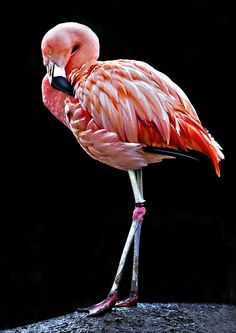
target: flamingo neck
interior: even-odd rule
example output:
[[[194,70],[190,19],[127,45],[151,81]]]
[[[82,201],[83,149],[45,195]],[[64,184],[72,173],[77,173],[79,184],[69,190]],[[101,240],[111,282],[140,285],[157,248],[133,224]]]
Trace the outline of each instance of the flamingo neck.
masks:
[[[71,55],[71,56],[66,66],[66,73],[67,75],[71,73],[73,69],[80,67],[85,64],[92,61],[96,61],[98,59],[99,55],[99,42],[98,38],[95,33],[91,30],[82,26],[80,33],[81,33],[80,37],[79,38],[80,42],[79,43],[79,47],[78,51]]]
[[[46,74],[42,82],[42,92],[43,102],[44,104],[53,115],[65,125],[67,126],[66,116],[65,111],[65,100],[66,98],[70,100],[71,102],[75,99],[74,98],[68,95],[67,96],[62,92],[55,89],[51,87],[50,83],[49,83],[47,75]]]

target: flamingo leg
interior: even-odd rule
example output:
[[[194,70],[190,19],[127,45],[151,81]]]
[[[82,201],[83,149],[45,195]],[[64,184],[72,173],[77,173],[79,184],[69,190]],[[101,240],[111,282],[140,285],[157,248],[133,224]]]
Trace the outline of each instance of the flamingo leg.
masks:
[[[141,223],[143,219],[145,212],[144,201],[140,189],[140,185],[137,180],[134,170],[128,170],[132,187],[135,199],[135,208],[133,212],[133,219],[129,233],[122,253],[118,267],[112,287],[106,299],[105,300],[90,307],[77,310],[80,312],[87,312],[89,316],[94,316],[103,314],[111,310],[113,306],[117,303],[119,299],[118,295],[118,291],[123,272],[124,267],[129,250],[134,238],[135,239],[134,254],[134,260],[132,282],[131,289],[131,293],[137,294],[138,282],[138,276],[137,272],[138,267],[137,263],[138,261],[137,259],[139,255],[139,242],[141,227]]]
[[[139,254],[140,238],[143,219],[143,216],[142,219],[138,220],[137,224],[138,224],[134,237],[134,245],[133,262],[132,277],[130,293],[128,298],[124,300],[119,301],[116,303],[116,307],[126,307],[135,306],[137,305],[138,297],[138,281],[139,259]],[[140,169],[136,171],[137,180],[139,191],[141,195],[142,202],[140,206],[142,206],[144,202],[143,193],[143,192],[142,169]]]

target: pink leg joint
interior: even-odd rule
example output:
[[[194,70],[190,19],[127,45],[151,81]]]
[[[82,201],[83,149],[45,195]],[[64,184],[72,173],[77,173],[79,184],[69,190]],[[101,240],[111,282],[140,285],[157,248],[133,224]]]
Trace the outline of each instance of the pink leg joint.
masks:
[[[137,222],[141,222],[142,221],[144,216],[146,212],[146,210],[144,206],[144,203],[136,203],[135,206],[135,208],[133,212],[133,220]]]

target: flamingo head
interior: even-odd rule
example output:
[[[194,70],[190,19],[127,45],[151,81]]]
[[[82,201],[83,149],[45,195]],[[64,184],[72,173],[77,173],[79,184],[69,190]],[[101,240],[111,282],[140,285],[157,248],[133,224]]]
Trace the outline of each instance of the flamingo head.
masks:
[[[78,23],[70,22],[58,24],[46,33],[42,40],[41,46],[44,65],[47,67],[47,72],[48,80],[52,87],[73,96],[74,94],[71,84],[67,81],[66,77],[74,68],[79,67],[85,63],[92,60],[97,60],[99,53],[99,43],[98,38],[92,30],[86,26]]]

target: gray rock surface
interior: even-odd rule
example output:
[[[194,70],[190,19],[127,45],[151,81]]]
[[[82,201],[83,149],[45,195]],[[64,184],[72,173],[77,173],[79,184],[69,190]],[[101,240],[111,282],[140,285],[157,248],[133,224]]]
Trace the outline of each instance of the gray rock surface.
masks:
[[[190,304],[158,303],[152,304],[140,303],[138,307],[128,308],[115,308],[112,312],[100,317],[89,317],[84,313],[75,312],[60,317],[54,318],[26,326],[0,331],[2,333],[66,333],[70,332],[75,333],[98,333],[102,332],[107,333],[132,333],[136,332],[141,333],[173,333],[177,332],[182,333],[236,333],[236,306],[232,305],[216,304]]]

